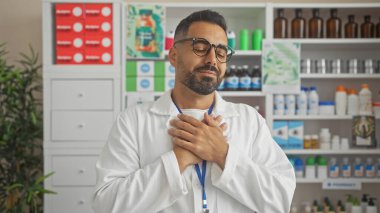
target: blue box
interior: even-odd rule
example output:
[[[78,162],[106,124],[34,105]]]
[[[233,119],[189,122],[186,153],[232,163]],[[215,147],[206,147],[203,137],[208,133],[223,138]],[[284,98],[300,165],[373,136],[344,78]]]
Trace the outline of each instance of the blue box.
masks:
[[[304,129],[304,122],[302,121],[288,121],[288,145],[290,149],[303,149],[303,145]]]
[[[286,121],[274,121],[273,124],[273,138],[282,149],[287,149],[288,147],[288,125]]]

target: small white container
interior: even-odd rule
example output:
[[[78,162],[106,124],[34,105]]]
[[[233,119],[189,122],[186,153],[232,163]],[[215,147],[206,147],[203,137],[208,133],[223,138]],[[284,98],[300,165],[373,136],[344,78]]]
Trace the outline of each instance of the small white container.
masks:
[[[347,92],[345,87],[341,85],[339,85],[336,89],[335,97],[336,107],[336,114],[339,115],[346,115],[347,107]]]
[[[376,118],[380,118],[380,102],[376,102],[374,103],[373,104],[373,108],[374,114]]]
[[[332,115],[336,114],[334,113],[335,109],[334,110],[335,106],[335,102],[321,101],[319,103],[319,114],[322,115]]]
[[[340,145],[340,149],[345,150],[351,149],[350,148],[348,138],[342,138],[341,141]]]

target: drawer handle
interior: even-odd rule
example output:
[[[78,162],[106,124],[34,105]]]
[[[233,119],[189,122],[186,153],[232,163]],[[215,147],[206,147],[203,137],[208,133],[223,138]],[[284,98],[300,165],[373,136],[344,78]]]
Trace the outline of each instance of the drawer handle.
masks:
[[[77,126],[80,128],[84,128],[86,126],[84,125],[86,124],[82,123]]]
[[[78,203],[80,205],[82,205],[86,202],[84,200],[80,200]]]
[[[84,93],[83,92],[79,92],[81,93],[78,93],[78,97],[80,97],[80,98],[84,97]]]
[[[82,174],[86,171],[84,169],[80,169],[79,172],[81,174]]]

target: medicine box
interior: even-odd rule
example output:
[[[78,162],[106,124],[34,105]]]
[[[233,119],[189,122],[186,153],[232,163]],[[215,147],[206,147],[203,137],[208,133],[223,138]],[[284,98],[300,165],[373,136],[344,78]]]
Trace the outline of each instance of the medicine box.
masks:
[[[137,64],[136,66],[137,70],[137,76],[154,76],[154,61],[138,61],[136,62]]]
[[[282,149],[287,149],[288,147],[288,125],[286,121],[274,121],[273,124],[273,138]]]
[[[303,145],[304,129],[304,122],[302,121],[288,121],[288,145],[289,149],[303,149]]]
[[[169,61],[166,61],[165,64],[165,76],[175,76],[175,70],[174,65],[173,67]]]

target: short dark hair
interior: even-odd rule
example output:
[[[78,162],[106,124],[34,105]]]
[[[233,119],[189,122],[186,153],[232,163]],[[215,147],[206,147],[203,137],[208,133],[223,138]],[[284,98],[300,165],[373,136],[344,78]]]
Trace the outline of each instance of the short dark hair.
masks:
[[[182,20],[181,21],[178,25],[175,31],[175,39],[176,39],[181,35],[186,35],[190,26],[195,22],[206,22],[210,23],[215,24],[221,27],[225,32],[227,35],[227,26],[224,17],[217,12],[209,10],[201,10],[203,11],[198,11],[191,14]]]

